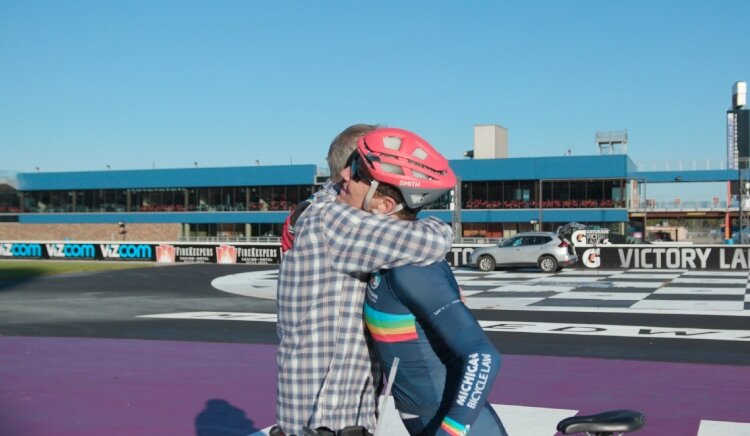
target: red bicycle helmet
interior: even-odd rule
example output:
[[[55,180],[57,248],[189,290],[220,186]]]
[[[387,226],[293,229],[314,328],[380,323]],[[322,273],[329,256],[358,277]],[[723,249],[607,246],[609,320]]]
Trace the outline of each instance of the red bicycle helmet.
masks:
[[[418,209],[435,201],[441,196],[456,186],[456,176],[449,166],[448,161],[425,140],[412,132],[397,128],[381,128],[372,131],[359,139],[357,151],[361,162],[365,165],[373,181],[364,203],[366,209],[379,183],[389,184],[400,191],[407,206],[412,209]]]

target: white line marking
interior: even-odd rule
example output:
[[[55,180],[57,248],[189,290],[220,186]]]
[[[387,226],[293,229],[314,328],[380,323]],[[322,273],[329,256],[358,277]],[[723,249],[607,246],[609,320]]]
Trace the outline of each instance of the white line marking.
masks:
[[[744,310],[704,309],[665,309],[643,308],[621,308],[611,307],[547,306],[533,306],[527,307],[519,306],[511,308],[514,310],[531,311],[560,312],[565,312],[610,313],[644,314],[675,315],[712,315],[729,316],[750,317],[750,310]],[[503,306],[497,306],[492,309],[511,309]]]
[[[644,288],[656,289],[662,286],[666,282],[622,282],[616,281],[612,282],[612,286],[617,288],[621,287]]]
[[[619,275],[614,278],[615,280],[638,279],[645,279],[658,280],[663,279],[664,281],[674,279],[681,276],[678,274],[657,274],[635,273],[624,273]]]
[[[584,283],[595,282],[601,280],[606,279],[606,277],[599,278],[585,277],[572,276],[568,276],[560,277],[552,276],[550,277],[538,278],[533,280],[529,280],[529,283],[533,283],[542,284],[559,282],[570,283]]]
[[[680,277],[673,280],[672,279],[672,283],[687,283],[710,284],[730,284],[747,285],[747,279],[725,278],[690,278]]]
[[[712,288],[690,287],[663,287],[654,291],[654,294],[669,294],[702,295],[746,295],[746,288]]]
[[[466,306],[471,309],[496,309],[507,308],[505,309],[524,307],[543,300],[545,298],[523,298],[519,297],[515,298],[491,298],[477,297],[467,299]]]
[[[750,341],[750,330],[710,329],[680,328],[645,326],[592,324],[578,323],[557,323],[506,321],[484,321],[480,320],[479,323],[485,331],[500,332],[582,335],[591,336],[608,336],[656,338],[699,339],[738,341]],[[200,311],[198,312],[189,312],[143,315],[137,318],[219,320],[267,322],[276,322],[277,318],[275,314],[261,313],[229,312],[216,312]]]
[[[650,295],[650,293],[640,293],[618,292],[614,293],[600,292],[567,292],[547,297],[551,299],[585,299],[606,300],[611,301],[618,300],[642,300]]]
[[[551,436],[556,434],[556,425],[561,420],[575,415],[579,412],[574,409],[557,409],[514,405],[492,404],[493,409],[497,412],[509,435],[538,436]],[[750,435],[750,424],[746,423],[706,420],[701,420],[699,428],[696,436],[745,436]],[[382,415],[384,433],[390,436],[408,436],[395,408],[392,401]],[[268,436],[271,426],[247,436]],[[646,429],[649,425],[647,420]]]
[[[514,321],[478,321],[485,331],[529,333],[562,334],[593,336],[607,336],[653,338],[688,339],[703,339],[737,341],[750,342],[750,330],[704,329],[678,328],[646,326],[616,325],[573,323],[518,322]]]
[[[548,291],[559,292],[566,292],[576,288],[574,286],[564,286],[542,285],[509,284],[504,286],[485,290],[485,292],[544,292]]]
[[[177,319],[194,319],[217,320],[247,321],[264,322],[277,322],[277,314],[258,313],[238,312],[219,312],[199,311],[197,312],[192,312],[170,313],[163,314],[141,315],[136,317],[141,318]]]
[[[579,411],[571,409],[559,409],[523,406],[493,404],[493,407],[498,414],[509,435],[550,436],[556,434],[556,426],[559,421],[568,417],[574,416]]]
[[[595,268],[587,269],[578,269],[566,268],[556,273],[556,274],[561,275],[572,275],[581,274],[590,275],[613,274],[618,274],[624,270],[600,269],[593,269]]]
[[[717,435],[728,436],[746,436],[750,435],[750,423],[743,423],[707,420],[701,420],[698,432],[696,436],[713,436]]]
[[[457,280],[458,284],[462,286],[471,286],[494,287],[506,286],[507,285],[524,283],[528,283],[531,281],[525,280],[509,281],[487,280]]]
[[[716,301],[708,300],[704,301],[700,300],[641,300],[630,306],[634,309],[648,309],[669,310],[701,310],[705,311],[710,310],[713,315],[719,314],[724,315],[727,313],[716,313],[716,311],[744,311],[744,302],[740,301]]]
[[[749,274],[747,271],[743,272],[735,272],[725,271],[687,271],[682,275],[683,277],[698,276],[711,276],[734,277],[743,278],[747,279]]]

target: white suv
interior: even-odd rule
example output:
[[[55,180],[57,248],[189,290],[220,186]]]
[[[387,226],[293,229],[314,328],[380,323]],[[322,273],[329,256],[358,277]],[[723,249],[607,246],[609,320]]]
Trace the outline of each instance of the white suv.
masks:
[[[469,259],[469,265],[478,267],[481,271],[492,271],[499,266],[536,266],[545,273],[551,273],[557,271],[578,261],[574,248],[567,240],[552,232],[528,232],[518,234],[510,238],[501,241],[499,245],[486,247],[479,247],[472,252]]]

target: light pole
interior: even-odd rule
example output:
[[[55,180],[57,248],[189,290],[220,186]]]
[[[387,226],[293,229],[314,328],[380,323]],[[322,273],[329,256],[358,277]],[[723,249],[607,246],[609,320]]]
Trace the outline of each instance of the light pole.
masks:
[[[539,189],[538,202],[539,210],[538,217],[539,231],[542,231],[543,227],[543,184],[544,180],[540,178],[539,183]]]
[[[749,184],[747,180],[748,170],[748,166],[749,157],[738,158],[738,218],[739,230],[738,243],[742,245],[747,237],[744,233],[744,229],[748,224],[748,217],[746,216],[750,211],[745,208],[744,201],[748,193]]]
[[[647,196],[647,181],[644,177],[643,181],[644,201],[643,225],[642,241],[644,244],[647,240],[647,215],[649,204]]]
[[[744,222],[743,217],[743,192],[742,167],[741,158],[738,167],[738,214],[739,230],[739,234],[738,243],[742,244],[742,231]]]
[[[449,206],[452,211],[452,225],[454,230],[454,234],[456,238],[462,238],[462,225],[461,214],[462,208],[461,206],[462,202],[461,181],[460,177],[456,177],[456,184],[452,193]]]

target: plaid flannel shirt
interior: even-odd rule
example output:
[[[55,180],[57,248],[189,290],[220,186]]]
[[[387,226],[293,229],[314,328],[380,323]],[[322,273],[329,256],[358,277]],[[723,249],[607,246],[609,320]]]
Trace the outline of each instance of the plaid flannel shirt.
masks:
[[[416,221],[402,221],[387,216],[371,214],[335,200],[336,192],[329,182],[315,197],[313,204],[307,208],[298,221],[294,247],[283,257],[278,282],[278,317],[277,330],[280,340],[278,352],[277,409],[278,423],[286,434],[302,434],[303,425],[313,429],[322,426],[337,430],[350,425],[361,425],[374,431],[376,416],[375,367],[369,353],[362,317],[363,302],[368,272],[409,264],[425,265],[444,259],[453,241],[453,233],[450,226],[434,218]]]

